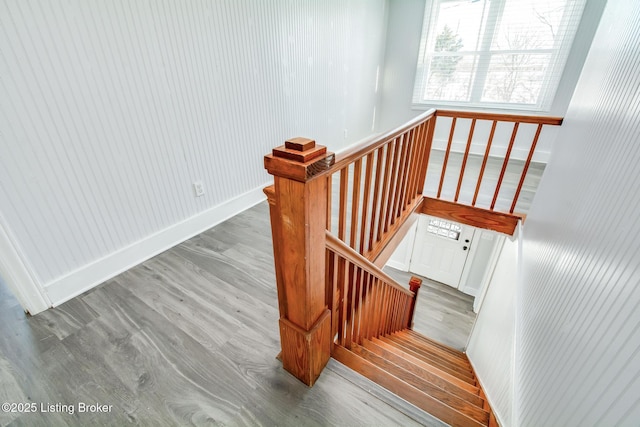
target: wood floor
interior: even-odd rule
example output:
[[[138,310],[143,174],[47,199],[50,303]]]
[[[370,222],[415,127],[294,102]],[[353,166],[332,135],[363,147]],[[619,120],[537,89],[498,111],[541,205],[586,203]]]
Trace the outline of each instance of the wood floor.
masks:
[[[464,351],[477,315],[473,311],[473,297],[465,294],[451,287],[415,274],[405,272],[386,266],[383,270],[401,284],[408,284],[410,278],[414,275],[423,279],[417,302],[413,329],[417,332],[457,350]]]
[[[282,369],[275,357],[279,350],[278,314],[267,204],[263,203],[128,271],[59,307],[32,317],[25,316],[17,302],[0,282],[0,402],[37,403],[38,413],[0,412],[0,426],[44,426],[129,425],[162,426],[185,425],[272,426],[443,425],[435,419],[332,360],[314,387],[310,389]],[[77,413],[79,403],[112,405],[110,413]],[[74,405],[74,412],[39,412],[41,403]]]

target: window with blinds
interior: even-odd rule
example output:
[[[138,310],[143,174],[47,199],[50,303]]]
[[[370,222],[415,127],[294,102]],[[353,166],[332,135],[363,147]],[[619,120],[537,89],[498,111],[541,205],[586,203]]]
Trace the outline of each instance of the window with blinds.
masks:
[[[552,102],[584,8],[584,0],[427,0],[414,92],[413,105],[429,104],[544,111],[548,111]]]

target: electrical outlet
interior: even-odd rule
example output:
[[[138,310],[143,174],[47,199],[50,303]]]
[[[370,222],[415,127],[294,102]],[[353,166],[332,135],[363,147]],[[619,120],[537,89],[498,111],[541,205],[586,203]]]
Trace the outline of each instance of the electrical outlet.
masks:
[[[204,195],[205,193],[204,186],[202,182],[200,181],[198,181],[193,183],[194,193],[195,193],[195,197],[200,197]]]

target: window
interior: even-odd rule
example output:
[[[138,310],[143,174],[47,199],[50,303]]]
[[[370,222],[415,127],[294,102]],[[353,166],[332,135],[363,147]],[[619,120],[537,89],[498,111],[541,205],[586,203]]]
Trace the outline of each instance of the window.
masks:
[[[427,231],[430,233],[438,235],[447,238],[455,240],[459,240],[459,237],[462,230],[460,226],[450,222],[442,220],[436,219],[430,219]]]
[[[429,104],[544,111],[548,111],[556,91],[586,0],[432,0],[427,2],[414,91],[414,104]]]

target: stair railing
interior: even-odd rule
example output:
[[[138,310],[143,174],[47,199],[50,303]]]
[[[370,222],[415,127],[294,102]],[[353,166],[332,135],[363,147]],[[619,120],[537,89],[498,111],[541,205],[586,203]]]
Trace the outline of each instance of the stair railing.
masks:
[[[377,334],[408,326],[414,306],[409,303],[412,294],[375,269],[384,264],[419,213],[427,213],[471,225],[509,233],[518,218],[514,211],[544,124],[559,125],[563,119],[553,118],[430,110],[397,129],[372,139],[337,157],[310,139],[293,137],[264,158],[265,167],[274,177],[274,185],[264,190],[269,200],[280,318],[281,358],[284,368],[309,386],[313,384],[328,361],[335,336],[346,345]],[[512,151],[521,123],[536,125],[536,131],[508,213],[494,213]],[[484,184],[485,168],[490,157],[496,157],[491,147],[500,122],[514,123],[490,209],[474,206]],[[492,128],[486,144],[473,200],[464,206],[459,198],[474,138],[475,123],[489,120]],[[436,126],[436,118],[451,117],[452,121],[436,198],[423,197]],[[471,124],[459,172],[453,172],[457,177],[457,188],[452,201],[444,200],[443,184],[452,168],[449,161],[457,122],[470,119]]]
[[[383,271],[328,231],[326,237],[327,253],[327,287],[332,290],[333,300],[332,305],[332,335],[335,339],[336,343],[346,348],[351,348],[352,343],[361,344],[363,340],[403,330],[412,326],[417,294],[422,281],[414,276],[411,281],[411,289],[406,289]]]
[[[563,119],[558,117],[535,116],[444,110],[436,111],[434,127],[438,124],[446,126],[446,117],[451,119],[443,162],[441,168],[437,190],[436,199],[449,200],[455,203],[459,203],[463,181],[467,180],[475,189],[464,204],[474,207],[478,204],[480,192],[493,195],[484,207],[491,211],[497,210],[507,212],[507,209],[497,209],[496,204],[500,195],[504,206],[509,206],[508,213],[514,213],[544,126],[548,125],[555,126],[561,125]],[[520,175],[517,184],[513,189],[508,190],[503,187],[505,176],[510,165]],[[482,162],[477,175],[470,174],[468,163],[472,150],[480,154]],[[499,174],[496,181],[486,176],[488,160],[492,158],[500,160]],[[465,141],[460,165],[451,163],[454,141]],[[513,156],[516,141],[522,139],[520,144],[527,157],[517,158]],[[455,184],[455,191],[447,198],[443,191],[446,179]],[[474,133],[481,127],[489,131],[486,139]],[[508,144],[495,144],[497,134],[505,143],[508,139]],[[496,148],[496,145],[506,145],[506,152],[502,154],[502,148]],[[468,121],[468,130],[460,124]]]
[[[422,194],[429,157],[435,109],[426,112],[400,127],[363,143],[336,157],[335,164],[322,175],[330,176],[327,206],[327,229],[331,231],[341,240],[370,260],[375,260],[388,244],[390,240],[422,201]]]

